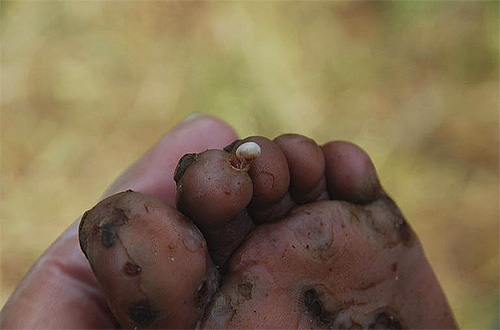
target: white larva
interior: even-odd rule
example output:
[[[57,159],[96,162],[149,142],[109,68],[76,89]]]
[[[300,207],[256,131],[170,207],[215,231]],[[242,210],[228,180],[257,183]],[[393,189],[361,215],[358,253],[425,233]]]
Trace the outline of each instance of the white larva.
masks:
[[[241,161],[249,161],[254,159],[258,157],[261,153],[261,149],[260,147],[257,143],[253,142],[246,142],[242,144],[237,148],[235,153],[237,158]]]

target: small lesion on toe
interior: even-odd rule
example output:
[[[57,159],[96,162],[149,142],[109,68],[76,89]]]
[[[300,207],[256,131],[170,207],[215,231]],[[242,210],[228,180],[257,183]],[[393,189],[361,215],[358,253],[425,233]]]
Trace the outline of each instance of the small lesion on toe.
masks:
[[[243,297],[248,300],[252,299],[252,294],[253,286],[251,283],[247,282],[246,282],[238,285],[237,289],[239,294]]]
[[[322,327],[331,328],[333,326],[335,319],[334,315],[326,310],[321,300],[319,299],[317,291],[314,289],[309,289],[304,292],[303,301],[305,308],[319,323]]]
[[[107,217],[105,221],[101,221],[97,226],[101,233],[101,242],[103,246],[108,248],[113,246],[117,240],[117,235],[116,228],[128,223],[129,218],[124,209],[115,207],[111,213],[110,217]]]
[[[393,315],[386,312],[381,312],[377,314],[374,317],[373,321],[369,324],[368,329],[403,329],[401,322],[395,317]]]
[[[143,326],[148,326],[152,324],[157,319],[158,313],[148,301],[139,301],[141,302],[134,303],[129,307],[128,314],[131,320],[138,325]]]
[[[259,145],[253,141],[245,142],[240,144],[234,145],[230,151],[223,149],[231,154],[230,165],[235,169],[248,171],[252,162],[258,157],[259,157],[261,153],[261,149]]]

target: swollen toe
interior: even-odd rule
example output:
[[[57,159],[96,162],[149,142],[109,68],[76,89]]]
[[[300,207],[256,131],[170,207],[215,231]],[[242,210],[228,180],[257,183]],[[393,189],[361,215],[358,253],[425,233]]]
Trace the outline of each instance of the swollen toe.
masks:
[[[230,153],[224,150],[208,150],[199,154],[187,154],[180,160],[175,173],[175,180],[177,184],[177,209],[191,219],[202,231],[207,241],[214,262],[219,265],[223,264],[228,257],[253,227],[253,223],[247,213],[246,208],[252,199],[253,191],[253,185],[248,172],[251,159],[245,160],[237,157],[234,153]]]

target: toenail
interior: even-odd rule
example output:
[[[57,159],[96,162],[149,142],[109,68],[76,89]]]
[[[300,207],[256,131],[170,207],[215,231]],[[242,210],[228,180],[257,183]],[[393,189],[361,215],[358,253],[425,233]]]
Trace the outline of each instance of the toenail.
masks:
[[[152,309],[151,305],[147,302],[140,302],[132,305],[129,309],[129,315],[131,319],[135,322],[140,325],[144,325],[146,326],[151,324],[155,321],[157,313],[156,311]]]

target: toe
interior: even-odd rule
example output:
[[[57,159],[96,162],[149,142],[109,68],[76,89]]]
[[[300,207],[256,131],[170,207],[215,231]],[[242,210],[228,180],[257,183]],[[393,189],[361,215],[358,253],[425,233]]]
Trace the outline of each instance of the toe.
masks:
[[[251,204],[249,206],[249,213],[256,224],[267,222],[271,222],[284,217],[289,210],[295,205],[288,191],[290,184],[290,175],[286,158],[279,146],[272,141],[264,137],[254,136],[245,139],[228,147],[235,151],[239,146],[246,142],[253,142],[259,144],[261,151],[260,156],[253,161],[248,172],[253,183],[253,195]]]
[[[382,190],[376,172],[375,168],[368,154],[361,148],[349,142],[337,141],[326,143],[322,148],[325,160],[325,167],[327,188],[331,198],[335,200],[342,200],[362,204],[369,203],[381,196]]]
[[[281,149],[286,158],[290,174],[290,184],[289,191],[294,201],[298,204],[302,204],[318,200],[327,198],[325,175],[325,161],[321,149],[314,140],[308,138],[297,134],[286,134],[278,137],[274,141]]]
[[[194,221],[203,233],[207,241],[210,253],[215,263],[221,265],[253,227],[253,222],[245,211],[252,198],[253,190],[252,182],[248,173],[248,166],[243,164],[235,155],[224,150],[208,150],[202,153],[186,155],[180,160],[175,173],[175,180],[177,184],[177,209]]]
[[[82,217],[79,231],[80,245],[88,260],[107,299],[113,313],[123,327],[130,328],[175,328],[194,327],[203,314],[205,306],[217,287],[216,270],[212,263],[208,254],[205,241],[197,228],[181,214],[158,200],[132,191],[128,191],[111,196],[102,201]]]
[[[246,169],[241,169],[236,166],[237,161],[234,155],[222,150],[208,150],[199,154],[187,154],[179,162],[176,172],[175,179],[177,183],[177,209],[189,217],[202,229],[218,229],[226,225],[227,221],[233,218],[250,203],[253,191],[252,182]]]
[[[266,138],[257,136],[244,139],[241,143],[252,141],[256,143],[261,147],[261,154],[253,163],[250,168],[249,173],[252,179],[254,189],[253,200],[254,205],[267,206],[277,203],[284,197],[288,190],[290,182],[290,178],[288,169],[287,160],[278,145]]]

